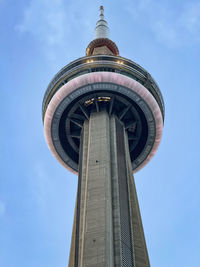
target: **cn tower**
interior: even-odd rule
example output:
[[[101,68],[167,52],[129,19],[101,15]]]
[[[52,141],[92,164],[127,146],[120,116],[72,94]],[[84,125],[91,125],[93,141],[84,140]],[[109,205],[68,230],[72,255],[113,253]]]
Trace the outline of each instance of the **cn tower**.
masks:
[[[100,16],[95,29],[95,39],[89,43],[85,56],[74,61],[65,66],[56,74],[46,90],[43,101],[43,117],[45,137],[50,150],[58,161],[68,170],[78,175],[78,184],[76,204],[69,262],[69,267],[146,267],[150,266],[137,197],[133,174],[145,166],[151,159],[155,153],[161,140],[164,117],[164,104],[161,92],[156,82],[146,70],[134,62],[119,55],[118,47],[109,37],[109,29],[104,16],[104,8],[100,6]]]

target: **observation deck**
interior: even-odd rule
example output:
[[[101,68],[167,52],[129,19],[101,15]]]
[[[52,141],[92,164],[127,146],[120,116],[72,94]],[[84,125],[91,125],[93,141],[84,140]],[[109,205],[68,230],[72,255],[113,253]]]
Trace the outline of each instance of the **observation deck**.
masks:
[[[128,137],[131,162],[133,171],[136,172],[146,164],[154,154],[157,148],[161,138],[164,115],[164,102],[159,87],[149,73],[142,67],[130,60],[120,56],[110,55],[94,55],[80,58],[67,65],[58,72],[50,83],[45,93],[42,108],[46,139],[51,150],[58,160],[67,168],[76,173],[78,172],[79,153],[79,149],[82,129],[84,121],[89,119],[91,113],[106,110],[109,115],[115,115],[125,127]]]

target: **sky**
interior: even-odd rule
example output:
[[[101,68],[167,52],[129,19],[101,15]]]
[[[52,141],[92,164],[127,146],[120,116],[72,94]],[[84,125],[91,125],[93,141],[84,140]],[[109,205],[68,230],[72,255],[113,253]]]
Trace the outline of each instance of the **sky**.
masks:
[[[77,177],[69,172],[57,162],[50,152],[44,138],[41,111],[43,95],[49,83],[55,74],[69,62],[85,55],[85,50],[88,44],[94,37],[94,30],[98,15],[99,6],[104,5],[106,19],[110,28],[110,38],[117,44],[121,56],[129,58],[149,71],[157,82],[163,94],[166,110],[163,137],[158,150],[151,162],[135,175],[135,179],[151,266],[156,267],[199,267],[200,241],[200,182],[199,178],[200,140],[200,91],[199,87],[200,71],[200,0],[122,0],[83,0],[0,0],[0,97],[1,101],[0,162],[0,267],[68,267],[68,262],[77,185]]]

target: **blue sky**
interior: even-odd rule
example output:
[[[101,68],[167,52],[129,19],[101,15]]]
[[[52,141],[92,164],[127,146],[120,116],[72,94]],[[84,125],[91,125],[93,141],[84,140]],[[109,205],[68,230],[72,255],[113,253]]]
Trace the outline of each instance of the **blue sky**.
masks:
[[[94,29],[98,16],[99,5],[103,4],[105,8],[105,15],[110,28],[111,38],[119,47],[120,55],[131,59],[147,69],[158,83],[162,91],[166,107],[166,113],[163,137],[157,153],[151,162],[142,170],[135,175],[137,189],[151,265],[155,267],[194,267],[199,266],[200,240],[200,211],[200,187],[199,174],[200,140],[199,136],[200,128],[200,92],[199,88],[200,68],[200,0],[164,0],[159,2],[155,0],[128,0],[118,1],[76,0],[20,0],[16,1],[0,0],[0,74],[1,123],[0,162],[1,169],[0,182],[0,267],[64,267],[68,265],[68,260],[77,183],[77,177],[65,170],[54,158],[49,151],[44,139],[41,112],[42,99],[47,85],[59,69],[73,60],[84,55],[87,44],[94,38]]]

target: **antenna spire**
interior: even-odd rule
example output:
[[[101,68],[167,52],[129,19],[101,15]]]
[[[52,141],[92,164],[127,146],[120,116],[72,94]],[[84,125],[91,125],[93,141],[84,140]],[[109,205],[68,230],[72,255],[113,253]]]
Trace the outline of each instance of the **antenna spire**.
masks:
[[[100,9],[100,20],[103,19],[104,21],[104,7],[102,6],[101,5],[99,11]]]
[[[95,33],[95,39],[102,38],[109,38],[109,30],[107,22],[104,18],[104,7],[102,6],[100,6],[100,12],[99,19],[96,24]]]

